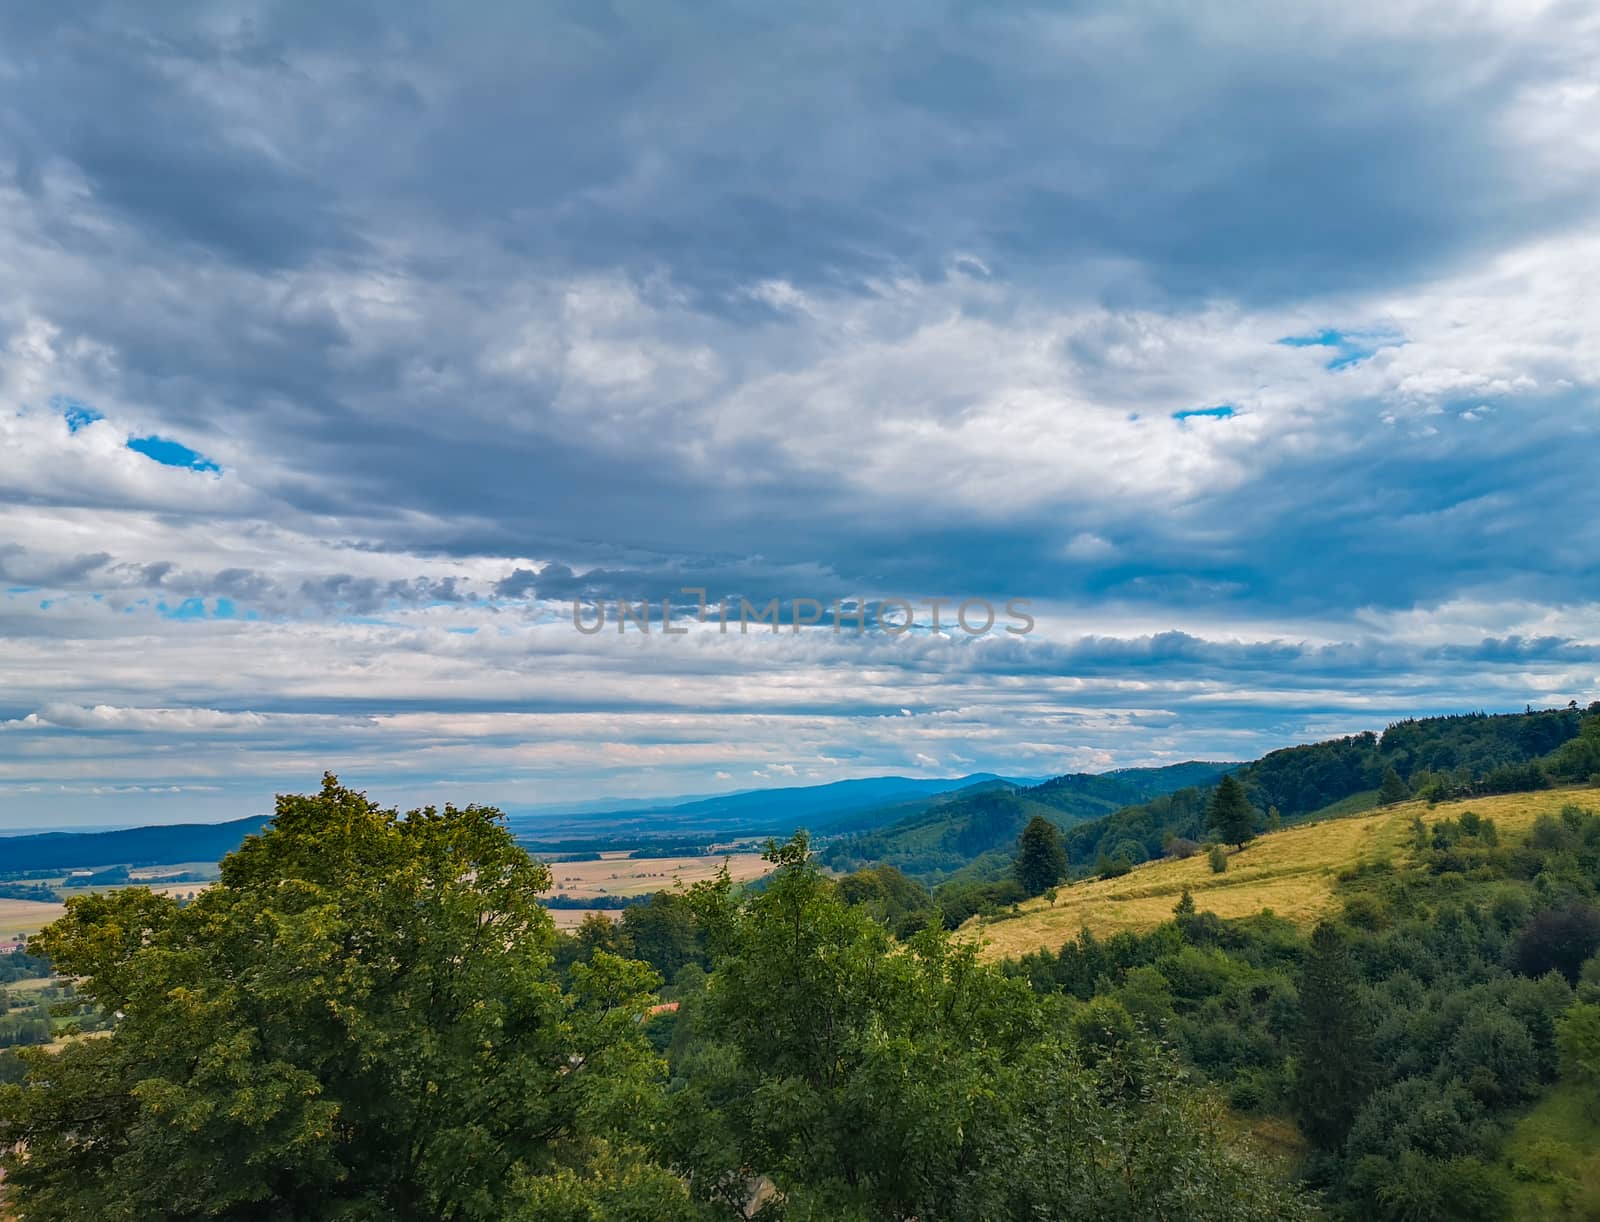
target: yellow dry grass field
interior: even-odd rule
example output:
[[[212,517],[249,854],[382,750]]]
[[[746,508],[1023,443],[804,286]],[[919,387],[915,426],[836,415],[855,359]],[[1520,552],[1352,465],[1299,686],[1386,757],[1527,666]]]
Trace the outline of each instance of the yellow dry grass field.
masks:
[[[7,940],[35,933],[64,913],[62,904],[0,898],[0,940]]]
[[[755,853],[740,853],[727,856],[690,856],[632,859],[621,853],[607,853],[599,861],[555,862],[550,865],[553,878],[551,894],[564,894],[572,897],[633,896],[671,888],[680,882],[686,887],[715,876],[726,860],[734,882],[748,881],[766,874],[772,865]]]
[[[1470,799],[1429,807],[1421,801],[1403,803],[1374,814],[1302,825],[1257,838],[1241,852],[1231,850],[1227,872],[1213,873],[1203,853],[1186,859],[1149,862],[1121,878],[1088,881],[1060,888],[1053,907],[1041,898],[1024,903],[1021,917],[998,920],[975,918],[962,927],[962,934],[984,940],[984,958],[1007,958],[1044,948],[1055,950],[1086,927],[1098,935],[1151,928],[1170,917],[1183,888],[1189,888],[1198,907],[1229,919],[1269,910],[1300,923],[1309,923],[1330,909],[1339,872],[1366,863],[1395,859],[1405,853],[1413,818],[1419,816],[1429,825],[1469,810],[1493,819],[1502,834],[1524,834],[1540,813],[1554,814],[1570,802],[1600,810],[1600,792],[1591,788],[1544,791]]]

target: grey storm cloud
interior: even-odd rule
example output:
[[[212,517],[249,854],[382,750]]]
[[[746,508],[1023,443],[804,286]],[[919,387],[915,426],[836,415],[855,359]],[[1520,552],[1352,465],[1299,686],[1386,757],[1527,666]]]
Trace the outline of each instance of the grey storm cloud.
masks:
[[[1022,514],[979,528],[938,521],[928,506],[841,508],[836,479],[757,440],[734,452],[743,478],[730,483],[686,460],[680,430],[700,427],[669,410],[588,432],[566,428],[558,373],[515,379],[487,371],[471,330],[429,334],[427,352],[363,323],[314,288],[318,276],[405,277],[448,298],[493,299],[560,276],[616,272],[673,286],[659,295],[737,379],[740,345],[770,347],[786,316],[744,288],[771,277],[872,297],[884,276],[940,277],[956,252],[1036,303],[1146,302],[1179,312],[1219,292],[1242,304],[1392,288],[1574,222],[1593,196],[1593,174],[1538,175],[1502,134],[1508,102],[1525,86],[1572,70],[1575,49],[1561,39],[1413,20],[1379,28],[1335,15],[1263,22],[1257,12],[1083,6],[1063,13],[1013,6],[814,11],[805,23],[738,5],[666,6],[631,17],[578,5],[502,6],[470,17],[438,6],[267,4],[198,13],[78,3],[7,15],[9,170],[43,237],[114,269],[126,264],[152,295],[130,312],[105,296],[44,287],[52,319],[116,352],[122,394],[160,407],[172,426],[214,430],[219,414],[281,455],[260,483],[307,514],[395,513],[367,534],[405,547],[490,556],[533,544],[579,569],[585,542],[627,540],[702,572],[728,554],[791,560],[826,553],[847,584],[874,581],[911,590],[960,583],[978,592],[1095,593],[1174,603],[1200,590],[1285,602],[1336,596],[1399,604],[1436,592],[1475,528],[1434,519],[1426,548],[1406,515],[1471,483],[1573,478],[1536,431],[1499,426],[1506,448],[1485,474],[1482,444],[1456,455],[1399,449],[1287,460],[1281,483],[1217,495],[1205,514],[1260,524],[1254,548],[1206,547],[1165,535],[1162,515],[1122,524],[1130,545],[1122,564],[1063,560],[1058,518]],[[1120,376],[1103,355],[1128,341],[1126,324],[1074,339],[1070,358],[1089,386]],[[1325,547],[1351,562],[1306,570],[1294,560]],[[72,207],[59,208],[48,184],[64,177],[82,184]]]
[[[1451,16],[1425,5],[826,4],[801,10],[738,3],[312,4],[273,0],[141,6],[73,0],[0,10],[0,553],[5,700],[43,706],[429,712],[463,719],[513,711],[680,716],[725,708],[841,718],[797,738],[815,759],[887,767],[940,754],[909,725],[968,716],[958,734],[983,741],[985,716],[1034,748],[1071,739],[1074,761],[1130,762],[1127,734],[1163,727],[1145,753],[1245,750],[1374,715],[1593,688],[1600,545],[1597,186],[1592,78],[1600,29],[1576,3],[1532,13],[1488,3]],[[684,586],[735,599],[1032,598],[1042,625],[1026,643],[812,640],[670,648],[580,640],[545,603],[680,596]],[[482,731],[533,775],[619,776],[657,763],[578,732],[528,763],[505,727]],[[681,785],[788,760],[717,757],[748,725],[707,728]],[[190,447],[220,470],[177,471],[125,444],[152,436]],[[277,720],[274,745],[323,756],[340,737]],[[103,651],[63,672],[51,640]],[[164,712],[128,725],[184,726]]]
[[[69,558],[30,556],[27,548],[20,543],[0,543],[0,581],[45,586],[77,583],[105,567],[112,559],[111,554],[103,552],[82,554]]]

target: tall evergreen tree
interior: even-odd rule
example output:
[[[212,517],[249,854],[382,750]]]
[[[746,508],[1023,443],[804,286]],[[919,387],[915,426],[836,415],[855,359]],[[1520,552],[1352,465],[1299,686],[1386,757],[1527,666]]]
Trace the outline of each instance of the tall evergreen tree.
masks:
[[[1253,837],[1255,829],[1255,813],[1242,786],[1236,778],[1230,774],[1223,777],[1212,797],[1207,813],[1207,823],[1225,843],[1232,843],[1241,848]]]
[[[1410,790],[1393,765],[1389,765],[1382,777],[1379,798],[1380,804],[1386,806],[1396,804],[1405,800],[1410,796]]]
[[[1370,1026],[1362,1004],[1357,973],[1347,945],[1336,927],[1324,921],[1315,928],[1299,982],[1300,1013],[1297,1046],[1297,1070],[1293,1099],[1296,1114],[1307,1137],[1322,1150],[1335,1150],[1342,1144],[1375,1081]]]
[[[1058,830],[1053,823],[1041,816],[1034,816],[1021,833],[1014,870],[1018,882],[1029,896],[1039,895],[1062,879],[1067,872],[1068,860]]]

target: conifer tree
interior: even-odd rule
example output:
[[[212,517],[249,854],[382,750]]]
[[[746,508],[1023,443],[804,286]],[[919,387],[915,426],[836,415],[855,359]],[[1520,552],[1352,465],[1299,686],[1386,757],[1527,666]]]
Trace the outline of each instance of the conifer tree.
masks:
[[[1390,765],[1386,770],[1382,778],[1379,799],[1381,805],[1388,806],[1404,801],[1410,796],[1409,788],[1400,776],[1394,766]]]
[[[1223,777],[1212,797],[1207,814],[1207,823],[1224,843],[1233,843],[1240,848],[1253,837],[1255,828],[1255,813],[1241,784],[1231,774]]]
[[[1320,1149],[1333,1150],[1341,1145],[1371,1089],[1374,1080],[1371,1033],[1361,996],[1358,977],[1351,954],[1336,926],[1324,921],[1315,928],[1299,982],[1300,1018],[1297,1045],[1297,1067],[1293,1098],[1296,1115],[1306,1136]]]
[[[1042,816],[1035,816],[1025,827],[1020,837],[1014,870],[1017,881],[1029,896],[1040,895],[1060,881],[1066,873],[1068,861],[1056,826]]]

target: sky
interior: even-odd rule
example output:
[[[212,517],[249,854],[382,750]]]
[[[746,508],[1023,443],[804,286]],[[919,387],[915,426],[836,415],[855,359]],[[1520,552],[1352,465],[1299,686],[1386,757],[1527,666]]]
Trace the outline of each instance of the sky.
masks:
[[[1043,775],[1199,758],[1231,760],[1425,713],[1585,703],[1600,694],[1600,10],[1587,3],[1108,4],[350,3],[62,3],[0,8],[0,828],[223,819],[265,812],[274,793],[313,790],[325,770],[400,806],[453,799],[508,807],[824,782],[858,776]],[[685,615],[686,587],[733,599],[914,601],[916,625],[728,631]],[[653,600],[652,630],[578,632],[573,601]],[[990,600],[1001,616],[989,633],[930,628],[926,598]],[[1005,600],[1025,600],[1033,631],[1006,633]]]

